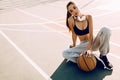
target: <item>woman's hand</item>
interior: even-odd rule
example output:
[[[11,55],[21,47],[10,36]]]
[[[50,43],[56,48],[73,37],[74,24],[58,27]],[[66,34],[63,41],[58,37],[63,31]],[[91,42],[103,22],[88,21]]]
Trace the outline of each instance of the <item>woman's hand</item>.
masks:
[[[91,50],[87,50],[86,55],[87,53],[88,58],[89,57],[93,56],[93,54]]]
[[[69,48],[72,48],[76,46],[70,45]]]
[[[93,54],[91,50],[85,50],[81,53],[86,54],[87,57],[89,57],[93,56]]]

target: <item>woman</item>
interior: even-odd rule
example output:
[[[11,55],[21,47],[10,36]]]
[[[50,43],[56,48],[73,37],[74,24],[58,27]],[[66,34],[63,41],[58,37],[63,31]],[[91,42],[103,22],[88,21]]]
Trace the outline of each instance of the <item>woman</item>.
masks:
[[[78,8],[74,2],[69,2],[67,5],[67,13],[66,24],[69,30],[72,34],[72,36],[73,44],[70,46],[71,47],[63,52],[63,57],[67,59],[67,61],[71,61],[75,63],[76,63],[76,59],[78,58],[81,53],[87,52],[87,54],[92,55],[92,51],[95,51],[99,49],[100,55],[100,59],[102,59],[102,60],[105,64],[107,68],[105,69],[112,70],[112,64],[110,64],[109,60],[108,62],[107,56],[106,56],[109,51],[109,44],[110,34],[111,34],[109,29],[105,27],[104,27],[100,30],[95,38],[93,38],[93,27],[92,16],[90,15],[85,15],[81,13],[80,12]],[[80,44],[76,46],[76,41],[77,37],[79,38],[80,42]]]

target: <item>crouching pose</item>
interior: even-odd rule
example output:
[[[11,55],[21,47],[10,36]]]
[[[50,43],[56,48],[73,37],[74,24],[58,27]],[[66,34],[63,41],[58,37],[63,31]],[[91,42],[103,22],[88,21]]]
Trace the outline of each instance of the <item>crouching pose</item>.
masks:
[[[93,27],[92,16],[90,15],[85,15],[81,13],[80,12],[78,8],[74,2],[69,2],[67,5],[67,13],[66,24],[69,30],[72,34],[72,36],[73,44],[69,47],[72,47],[68,49],[63,51],[63,57],[67,59],[68,61],[72,61],[72,62],[76,63],[76,61],[80,54],[84,52],[88,52],[90,56],[92,54],[92,50],[93,51],[99,50],[100,54],[99,58],[102,60],[107,68],[106,69],[112,70],[112,66],[113,67],[111,63],[109,62],[107,58],[107,54],[109,53],[109,42],[110,36],[111,34],[109,29],[105,27],[101,28],[96,37],[93,37]],[[78,45],[76,45],[76,41],[77,37],[79,38],[80,42],[80,44]]]

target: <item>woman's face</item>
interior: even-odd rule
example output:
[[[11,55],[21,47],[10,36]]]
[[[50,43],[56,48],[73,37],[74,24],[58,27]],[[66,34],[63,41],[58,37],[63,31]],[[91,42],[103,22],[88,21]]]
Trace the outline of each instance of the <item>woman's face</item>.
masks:
[[[78,16],[79,12],[79,11],[78,7],[74,4],[70,4],[68,7],[68,11],[74,16]]]

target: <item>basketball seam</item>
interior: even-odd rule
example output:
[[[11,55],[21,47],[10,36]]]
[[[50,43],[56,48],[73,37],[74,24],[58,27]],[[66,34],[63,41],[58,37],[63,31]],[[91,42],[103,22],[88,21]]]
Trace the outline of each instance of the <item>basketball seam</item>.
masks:
[[[81,68],[80,63],[79,65],[79,60],[77,59],[78,66]]]
[[[88,66],[86,61],[83,55],[82,56],[82,57],[89,71],[90,71],[89,66]]]
[[[94,67],[95,65],[95,60],[94,62],[93,58],[89,58],[92,60]]]

